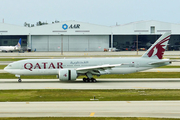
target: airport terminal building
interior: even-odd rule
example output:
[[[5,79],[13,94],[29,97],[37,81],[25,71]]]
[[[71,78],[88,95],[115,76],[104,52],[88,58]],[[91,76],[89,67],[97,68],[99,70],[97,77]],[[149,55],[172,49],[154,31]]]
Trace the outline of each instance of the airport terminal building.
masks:
[[[176,24],[157,21],[140,21],[122,25],[110,26],[106,26],[98,25],[87,23],[75,21],[67,21],[51,24],[46,25],[31,27],[26,27],[8,24],[4,23],[0,23],[0,46],[9,46],[9,45],[13,46],[17,44],[19,38],[22,38],[22,47],[26,47],[31,49],[32,51],[36,50],[37,51],[62,51],[60,50],[67,51],[104,51],[104,49],[114,48],[118,51],[129,51],[136,50],[137,46],[139,50],[144,50],[148,49],[151,45],[153,43],[158,39],[162,33],[167,32],[171,32],[172,34],[171,38],[169,43],[168,50],[180,50],[180,24]],[[138,42],[138,46],[137,45]]]

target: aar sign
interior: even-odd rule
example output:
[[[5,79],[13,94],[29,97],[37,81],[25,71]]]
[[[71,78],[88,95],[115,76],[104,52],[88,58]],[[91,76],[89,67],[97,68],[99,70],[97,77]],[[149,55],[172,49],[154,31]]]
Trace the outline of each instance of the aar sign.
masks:
[[[62,27],[64,30],[69,29],[67,28],[72,29],[79,29],[80,28],[80,24],[72,24],[68,26],[67,24],[63,24]]]

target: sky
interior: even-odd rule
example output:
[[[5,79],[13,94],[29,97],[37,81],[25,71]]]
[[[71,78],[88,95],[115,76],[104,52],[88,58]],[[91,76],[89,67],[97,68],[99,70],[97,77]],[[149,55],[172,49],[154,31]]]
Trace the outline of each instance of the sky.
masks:
[[[61,21],[75,20],[76,21],[95,24],[109,26],[113,26],[117,24],[120,25],[138,21],[155,20],[159,21],[172,23],[176,23],[180,24],[180,0],[0,0],[0,21],[5,23],[23,26],[25,21],[26,22],[31,24],[35,24],[39,21],[44,22],[51,23],[56,20]]]

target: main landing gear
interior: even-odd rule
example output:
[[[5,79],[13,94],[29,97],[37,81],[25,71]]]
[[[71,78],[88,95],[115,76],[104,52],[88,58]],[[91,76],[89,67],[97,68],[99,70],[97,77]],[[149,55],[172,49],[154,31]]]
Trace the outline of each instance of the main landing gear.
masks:
[[[86,82],[94,82],[94,83],[98,81],[94,78],[83,78],[83,81]]]
[[[93,77],[91,73],[86,73],[87,78],[83,78],[83,81],[86,82],[94,82],[94,83],[98,81],[94,78]]]

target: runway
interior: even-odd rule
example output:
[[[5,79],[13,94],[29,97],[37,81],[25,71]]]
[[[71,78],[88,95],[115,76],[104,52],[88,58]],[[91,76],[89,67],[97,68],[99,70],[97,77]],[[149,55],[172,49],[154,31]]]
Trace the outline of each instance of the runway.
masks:
[[[149,117],[168,118],[180,118],[180,101],[86,101],[77,102],[79,101],[75,102],[0,102],[0,117]]]
[[[180,89],[180,78],[156,78],[154,79],[150,78],[144,79],[146,78],[141,79],[140,78],[136,79],[97,79],[98,82],[94,83],[86,83],[79,79],[75,81],[69,82],[62,82],[57,79],[22,79],[22,82],[20,83],[17,82],[17,79],[0,79],[0,90],[20,89]]]

